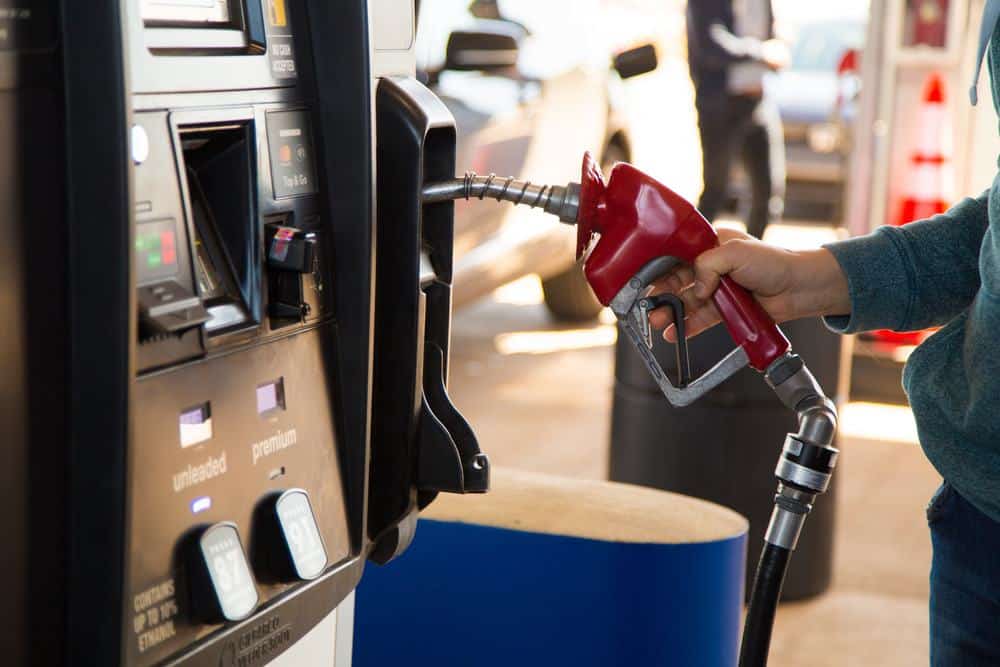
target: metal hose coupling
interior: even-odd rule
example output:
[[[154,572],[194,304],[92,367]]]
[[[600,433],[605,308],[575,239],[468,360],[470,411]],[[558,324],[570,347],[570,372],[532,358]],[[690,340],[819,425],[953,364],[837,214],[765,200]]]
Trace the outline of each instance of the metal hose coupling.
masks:
[[[494,174],[480,176],[470,171],[465,174],[463,178],[447,180],[426,185],[422,192],[423,203],[435,203],[459,199],[488,198],[541,209],[556,216],[563,222],[569,224],[576,224],[579,212],[581,186],[577,183],[570,183],[565,186],[555,186],[535,184],[510,177],[499,177]]]
[[[794,550],[806,518],[811,510],[816,497],[827,490],[840,452],[833,444],[837,425],[836,406],[823,392],[820,386],[798,355],[789,353],[776,361],[766,371],[765,378],[782,402],[798,414],[798,431],[787,436],[775,470],[775,475],[779,481],[774,510],[765,538],[768,543],[790,550]]]

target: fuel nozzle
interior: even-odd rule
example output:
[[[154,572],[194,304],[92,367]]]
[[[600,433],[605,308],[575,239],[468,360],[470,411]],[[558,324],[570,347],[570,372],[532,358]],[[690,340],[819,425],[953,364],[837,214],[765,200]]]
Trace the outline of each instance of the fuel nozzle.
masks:
[[[421,195],[425,204],[460,199],[493,199],[542,209],[566,223],[577,225],[577,259],[583,261],[585,277],[600,302],[611,309],[639,351],[668,401],[675,406],[688,405],[748,364],[761,373],[789,350],[789,343],[768,314],[745,289],[725,276],[712,299],[737,347],[699,378],[682,377],[675,385],[653,356],[648,311],[663,304],[650,298],[651,286],[681,263],[692,264],[700,254],[719,245],[716,231],[691,203],[655,179],[625,162],[614,165],[606,180],[592,154],[584,154],[580,181],[563,186],[537,185],[518,179],[468,173],[462,178],[426,185]],[[675,322],[682,322],[685,315],[680,307],[675,308]]]

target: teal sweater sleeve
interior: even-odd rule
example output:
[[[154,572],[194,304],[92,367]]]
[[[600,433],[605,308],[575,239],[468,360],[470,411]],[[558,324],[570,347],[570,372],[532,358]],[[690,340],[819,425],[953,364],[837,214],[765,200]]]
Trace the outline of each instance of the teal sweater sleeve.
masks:
[[[868,235],[823,246],[832,252],[847,277],[851,306],[850,315],[826,318],[827,326],[838,333],[851,333],[876,329],[917,330],[945,323],[968,307],[980,286],[979,260],[980,250],[988,223],[988,191],[976,199],[966,198],[943,214],[900,227],[882,227]]]

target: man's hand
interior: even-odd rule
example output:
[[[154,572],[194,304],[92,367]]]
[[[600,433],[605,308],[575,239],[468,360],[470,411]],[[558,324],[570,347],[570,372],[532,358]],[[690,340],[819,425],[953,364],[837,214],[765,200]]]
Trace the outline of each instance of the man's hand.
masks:
[[[770,315],[778,322],[819,315],[841,315],[851,312],[846,278],[834,256],[825,249],[794,252],[764,243],[736,230],[719,229],[720,246],[704,253],[696,259],[694,266],[684,265],[654,284],[652,293],[670,292],[680,296],[685,306],[688,336],[693,336],[719,323],[719,315],[711,299],[722,277],[727,275],[751,292]],[[650,314],[650,323],[657,328],[665,328],[664,337],[671,341],[675,340],[670,309],[662,308]]]
[[[785,42],[778,39],[770,39],[762,43],[762,62],[772,70],[777,71],[783,69],[789,65],[790,61],[790,52]]]

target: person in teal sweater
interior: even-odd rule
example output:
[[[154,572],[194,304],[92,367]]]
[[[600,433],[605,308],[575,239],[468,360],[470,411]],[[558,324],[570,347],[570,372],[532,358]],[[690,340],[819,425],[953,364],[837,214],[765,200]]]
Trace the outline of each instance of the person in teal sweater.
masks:
[[[709,298],[726,274],[750,290],[777,321],[823,315],[832,331],[848,333],[877,329],[913,330],[943,326],[912,353],[904,371],[903,383],[915,415],[921,446],[945,481],[926,508],[933,549],[930,606],[931,664],[937,666],[1000,665],[1000,174],[989,191],[976,198],[965,199],[944,214],[901,227],[883,227],[866,236],[833,243],[814,251],[794,252],[776,248],[739,233],[720,230],[721,246],[700,256],[694,266],[682,267],[657,287],[680,295],[686,303],[688,332],[693,335],[717,323],[719,317]],[[982,22],[976,78],[986,52],[995,109],[1000,110],[1000,0],[988,0]],[[665,337],[674,339],[668,313],[659,310],[650,317],[653,326],[666,327]],[[970,94],[975,105],[975,80]]]

